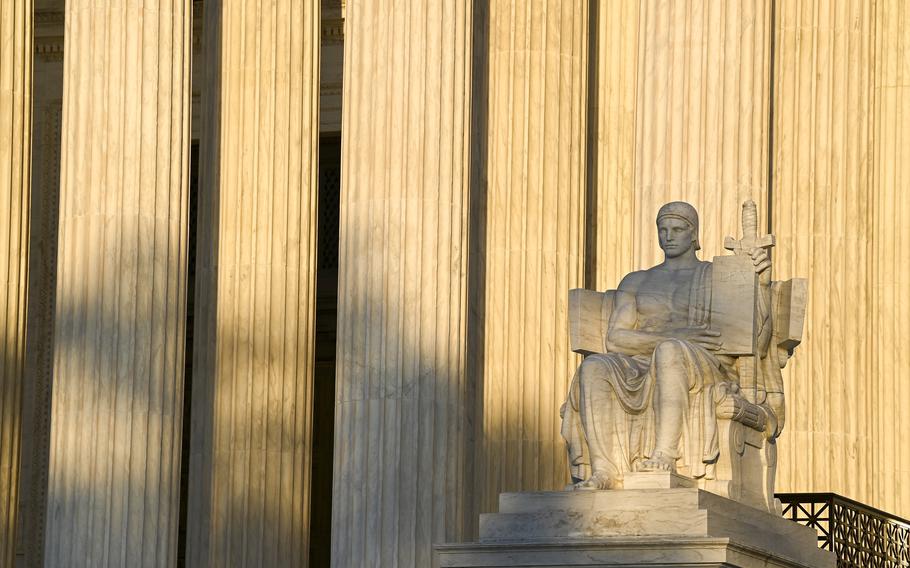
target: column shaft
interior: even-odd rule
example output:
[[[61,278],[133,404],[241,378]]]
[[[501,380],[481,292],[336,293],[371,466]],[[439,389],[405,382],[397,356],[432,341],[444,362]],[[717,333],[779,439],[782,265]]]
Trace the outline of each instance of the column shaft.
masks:
[[[868,336],[878,338],[878,344],[872,352],[873,363],[869,377],[875,386],[872,411],[865,414],[867,420],[874,419],[874,429],[867,423],[857,425],[862,433],[873,438],[872,460],[866,460],[867,473],[863,478],[872,481],[872,504],[906,518],[910,517],[910,439],[906,434],[906,413],[910,405],[910,354],[907,349],[907,341],[910,336],[910,191],[910,45],[910,6],[899,0],[881,0],[876,4],[875,77],[875,104],[873,180],[874,255],[872,259],[872,272],[862,284],[873,291],[872,310],[874,325]],[[861,276],[864,268],[847,265],[844,270]],[[848,371],[846,381],[856,380]],[[870,388],[867,379],[860,388]],[[845,231],[851,231],[849,220]],[[856,341],[853,335],[846,342]]]
[[[307,563],[309,518],[317,211],[319,43],[319,2],[283,0],[266,3],[247,0],[205,4],[206,82],[201,167],[193,379],[187,564],[193,566],[295,566]]]
[[[0,340],[0,470],[0,565],[13,566],[15,553],[20,455],[21,416],[25,353],[30,174],[33,37],[31,0],[10,0],[0,5],[0,256],[3,260],[0,270]]]
[[[584,285],[585,203],[588,19],[587,3],[553,0],[495,1],[490,4],[489,93],[485,258],[476,260],[484,263],[485,291],[483,322],[484,350],[482,395],[475,496],[479,513],[495,510],[498,494],[504,491],[560,489],[568,479],[565,446],[561,438],[558,412],[579,359],[569,351],[567,317],[568,289]]]
[[[770,7],[768,0],[749,0],[730,2],[723,0],[666,1],[641,3],[636,116],[634,255],[633,269],[647,268],[663,260],[656,233],[655,218],[659,206],[674,199],[688,201],[698,209],[701,220],[701,258],[708,260],[723,252],[723,237],[739,235],[741,202],[751,197],[758,205],[760,215],[767,220],[768,136],[770,85],[769,75],[771,30]]]
[[[191,3],[187,0],[104,3],[87,0],[68,0],[61,172],[59,258],[55,335],[55,363],[45,560],[51,566],[166,566],[176,561],[179,503],[179,469],[184,343],[188,166]]]
[[[884,463],[872,462],[871,441],[880,433],[885,444],[899,434],[890,430],[877,432],[873,425],[880,413],[896,418],[885,400],[876,401],[872,364],[876,343],[884,339],[874,331],[872,300],[876,283],[871,274],[873,240],[878,234],[872,193],[873,79],[875,11],[872,3],[861,0],[832,3],[779,3],[776,18],[773,211],[771,224],[779,242],[774,251],[776,278],[808,277],[808,306],[803,345],[785,371],[785,387],[790,411],[780,443],[778,491],[834,491],[874,505],[871,487],[874,470],[885,471]],[[898,380],[896,368],[884,381]]]
[[[332,553],[333,566],[431,566],[431,544],[462,539],[470,493],[466,473],[470,457],[470,394],[465,371],[469,162],[470,83],[472,22],[471,2],[349,0],[346,9],[341,217]]]
[[[593,187],[593,208],[589,212],[588,243],[586,264],[594,279],[586,284],[598,290],[615,289],[624,275],[637,268],[632,266],[636,217],[634,207],[635,201],[636,116],[638,77],[639,33],[641,4],[637,2],[597,2],[596,16],[597,20],[593,69],[590,79],[593,83],[592,109],[589,120],[593,128],[588,144],[593,146],[592,174],[588,181]]]

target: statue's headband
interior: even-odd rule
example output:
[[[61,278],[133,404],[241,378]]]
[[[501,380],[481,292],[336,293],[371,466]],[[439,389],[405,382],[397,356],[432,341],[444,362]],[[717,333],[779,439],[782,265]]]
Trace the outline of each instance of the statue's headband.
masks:
[[[676,201],[665,204],[658,211],[656,222],[659,223],[661,219],[668,217],[681,219],[691,226],[695,231],[695,250],[700,250],[700,244],[698,240],[699,218],[696,210],[691,204],[680,201]]]
[[[693,222],[692,219],[683,215],[672,213],[666,213],[657,217],[658,224],[662,219],[667,218],[676,218],[684,221],[693,228],[697,226],[697,221]]]

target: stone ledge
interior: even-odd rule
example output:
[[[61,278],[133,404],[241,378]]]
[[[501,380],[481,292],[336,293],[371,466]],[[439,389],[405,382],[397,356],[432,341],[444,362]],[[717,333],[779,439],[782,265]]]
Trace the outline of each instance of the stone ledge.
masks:
[[[775,553],[737,543],[731,539],[702,537],[648,537],[620,538],[616,537],[596,540],[565,540],[558,542],[511,542],[434,545],[434,568],[447,568],[584,567],[589,568],[650,567],[687,567],[710,568],[731,567],[802,568],[809,566],[835,567],[833,554],[828,563],[806,564]]]
[[[827,568],[835,566],[834,554],[817,549],[817,536],[814,530],[763,511],[696,488],[673,488],[600,491],[576,491],[500,494],[500,513],[480,515],[480,543],[436,546],[437,566],[773,566]]]

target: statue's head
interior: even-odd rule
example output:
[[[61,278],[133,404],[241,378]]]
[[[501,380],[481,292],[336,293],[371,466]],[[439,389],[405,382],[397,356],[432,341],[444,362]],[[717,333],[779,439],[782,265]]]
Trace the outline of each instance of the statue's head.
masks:
[[[686,202],[677,201],[664,204],[658,212],[656,220],[660,248],[665,252],[666,256],[671,258],[679,256],[691,249],[696,251],[701,249],[698,238],[699,221],[697,212],[693,206]]]

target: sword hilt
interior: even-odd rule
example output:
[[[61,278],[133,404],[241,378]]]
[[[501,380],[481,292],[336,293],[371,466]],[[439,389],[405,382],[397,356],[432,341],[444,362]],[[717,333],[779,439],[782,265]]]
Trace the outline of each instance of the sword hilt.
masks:
[[[749,250],[759,247],[762,248],[770,248],[774,246],[775,240],[773,235],[758,236],[758,216],[757,207],[755,203],[752,199],[748,199],[743,203],[741,216],[743,237],[737,240],[732,237],[725,237],[724,248],[732,251],[736,254],[747,254]]]
[[[750,237],[757,238],[758,234],[758,220],[757,207],[755,203],[751,198],[743,203],[742,208],[742,222],[743,240],[744,240]]]

